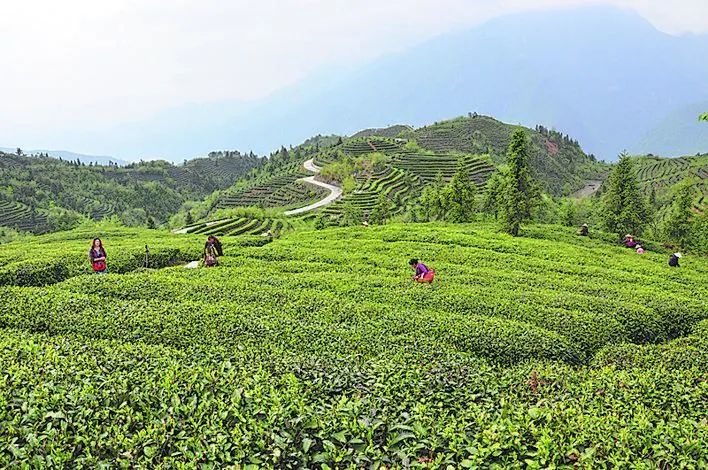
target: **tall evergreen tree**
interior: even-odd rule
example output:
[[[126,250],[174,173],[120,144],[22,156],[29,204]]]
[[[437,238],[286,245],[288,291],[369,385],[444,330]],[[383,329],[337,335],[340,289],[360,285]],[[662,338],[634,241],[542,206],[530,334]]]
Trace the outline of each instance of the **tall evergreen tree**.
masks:
[[[517,129],[512,135],[507,154],[507,161],[508,171],[501,195],[504,230],[514,236],[518,236],[521,224],[530,219],[532,210],[540,193],[538,185],[532,177],[528,162],[528,147],[527,136],[523,129]]]
[[[364,219],[364,215],[362,209],[355,205],[350,201],[346,201],[343,206],[343,210],[342,215],[340,218],[339,223],[342,226],[352,226],[359,225]]]
[[[382,192],[379,196],[376,204],[373,208],[369,216],[369,222],[376,224],[385,224],[390,217],[391,213],[391,202]]]
[[[506,179],[506,168],[502,167],[493,173],[487,182],[482,207],[483,211],[494,215],[495,220],[499,217],[501,206],[501,200],[503,189]]]
[[[694,198],[694,187],[689,180],[681,183],[676,190],[674,199],[671,207],[671,211],[664,224],[664,233],[669,240],[685,249],[689,244],[692,238],[693,226],[692,221],[694,214],[692,210]]]
[[[444,202],[442,197],[442,193],[445,184],[441,173],[438,173],[433,183],[425,186],[419,199],[419,203],[423,217],[426,221],[437,220],[443,217],[444,213]]]
[[[617,234],[621,237],[626,233],[641,234],[644,225],[648,220],[648,213],[644,199],[641,194],[634,169],[634,164],[630,157],[623,153],[618,163],[609,176],[607,190],[604,194],[602,216],[604,224],[607,230]]]
[[[471,221],[474,215],[476,209],[475,205],[476,187],[470,178],[463,159],[460,159],[457,164],[457,168],[453,177],[444,190],[443,195],[445,215],[446,220],[458,223]]]

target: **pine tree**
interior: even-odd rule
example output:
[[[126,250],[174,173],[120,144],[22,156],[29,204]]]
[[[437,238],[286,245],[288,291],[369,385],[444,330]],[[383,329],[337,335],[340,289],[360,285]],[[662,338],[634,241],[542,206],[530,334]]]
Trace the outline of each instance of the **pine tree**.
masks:
[[[566,199],[561,205],[559,213],[559,221],[562,225],[569,226],[575,226],[577,223],[577,209],[574,202],[570,199]]]
[[[670,214],[664,224],[664,232],[670,241],[685,249],[691,241],[693,228],[692,220],[694,215],[692,210],[694,197],[694,187],[690,181],[684,181],[677,187]]]
[[[637,235],[641,233],[644,225],[648,220],[648,214],[645,202],[641,194],[634,170],[634,164],[630,157],[621,153],[619,161],[609,176],[607,190],[604,195],[603,200],[602,218],[606,229],[621,236],[628,233]]]
[[[445,188],[443,192],[444,211],[446,220],[457,223],[467,222],[471,221],[476,210],[475,203],[476,187],[470,178],[463,159],[459,159],[456,171],[450,182]]]
[[[345,226],[354,226],[359,224],[363,222],[364,218],[363,211],[359,207],[354,205],[351,201],[344,202],[343,213],[340,219],[340,225]]]
[[[423,217],[427,221],[436,220],[442,218],[444,211],[444,204],[442,198],[442,193],[445,184],[441,173],[438,173],[433,183],[426,186],[424,188],[419,199],[419,203]]]
[[[501,207],[501,196],[503,191],[503,187],[506,180],[506,168],[500,168],[498,171],[494,172],[487,182],[483,202],[482,210],[490,214],[493,214],[495,219],[497,219],[499,215]]]
[[[513,236],[518,236],[521,224],[530,219],[533,207],[539,195],[538,185],[533,178],[528,163],[528,146],[526,134],[522,129],[517,129],[512,135],[507,154],[507,160],[508,172],[501,196],[504,230]]]
[[[376,204],[372,210],[369,216],[369,222],[376,224],[385,224],[388,219],[389,219],[391,211],[391,203],[389,199],[382,193],[379,196]]]

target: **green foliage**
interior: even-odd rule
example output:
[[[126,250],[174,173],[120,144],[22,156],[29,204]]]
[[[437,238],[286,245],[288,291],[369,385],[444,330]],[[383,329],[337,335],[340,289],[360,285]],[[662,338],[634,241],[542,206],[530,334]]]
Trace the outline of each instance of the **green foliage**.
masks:
[[[708,113],[703,113],[700,117],[699,115],[699,119],[704,121],[708,121]]]
[[[607,184],[607,189],[603,196],[603,222],[607,230],[616,234],[621,237],[628,233],[637,235],[641,234],[648,219],[648,215],[645,200],[640,191],[636,176],[632,159],[625,154],[621,154],[619,161],[610,174]]]
[[[673,199],[678,188],[685,180],[690,180],[694,188],[693,211],[698,214],[708,211],[708,155],[698,155],[673,158],[662,158],[650,156],[635,158],[635,163],[637,178],[643,193],[648,195],[648,210],[653,233],[660,234],[658,229],[672,210]]]
[[[445,184],[442,175],[438,173],[438,175],[433,183],[425,186],[419,199],[419,204],[423,218],[425,221],[443,220],[445,213],[445,201],[443,195],[444,194]]]
[[[360,207],[357,206],[351,202],[345,202],[342,214],[339,220],[339,225],[344,226],[353,226],[360,225],[364,220],[364,216],[363,212]]]
[[[503,203],[502,196],[504,193],[504,186],[508,178],[508,169],[506,166],[502,166],[494,172],[488,181],[486,186],[483,201],[482,210],[490,214],[493,214],[496,220],[501,212]]]
[[[357,183],[354,177],[350,175],[349,175],[345,177],[341,183],[343,193],[348,194],[354,191],[357,186]]]
[[[520,128],[525,130],[528,136],[527,147],[528,164],[545,192],[555,196],[562,196],[565,188],[574,191],[581,188],[587,179],[594,179],[605,170],[606,164],[596,161],[593,156],[585,154],[576,140],[557,131],[538,126],[534,129],[527,129],[504,123],[490,117],[472,114],[468,117],[462,117],[437,123],[417,129],[406,136],[416,141],[422,148],[440,153],[455,151],[466,153],[490,155],[496,165],[503,164],[513,133]]]
[[[186,165],[177,166],[163,161],[143,162],[121,167],[114,165],[102,166],[68,162],[43,156],[25,156],[0,153],[0,225],[39,233],[74,228],[86,217],[97,220],[119,214],[127,225],[145,225],[148,214],[161,224],[175,213],[185,201],[204,198],[217,189],[228,187],[234,180],[261,162],[257,157],[228,152],[215,154],[208,158],[189,161]]]
[[[388,221],[391,216],[392,208],[392,203],[384,194],[380,194],[376,204],[371,212],[369,216],[369,222],[376,224],[384,224]]]
[[[512,136],[507,155],[507,162],[508,172],[500,193],[502,219],[504,230],[514,236],[518,235],[522,223],[530,219],[532,210],[540,194],[539,188],[533,178],[528,163],[527,134],[521,129],[517,129]]]
[[[570,199],[566,199],[561,203],[559,211],[559,223],[565,226],[569,227],[579,225],[578,212],[575,201]]]
[[[476,211],[476,187],[472,182],[467,171],[463,160],[458,161],[458,167],[449,184],[444,187],[442,198],[444,204],[445,220],[456,223],[468,222],[472,220]]]
[[[688,180],[680,184],[676,189],[673,203],[671,208],[671,212],[665,220],[663,230],[669,241],[684,249],[688,248],[692,244],[694,236],[694,226],[693,222],[694,214],[692,210],[695,190],[695,186],[692,181]]]
[[[524,239],[500,235],[492,225],[385,225],[294,233],[263,246],[241,244],[241,238],[224,238],[226,252],[218,268],[189,270],[179,267],[94,276],[70,268],[69,278],[51,286],[0,287],[0,366],[5,373],[0,391],[0,466],[10,468],[180,468],[184,467],[285,468],[504,468],[705,467],[708,462],[705,419],[708,368],[707,259],[686,255],[680,273],[667,267],[664,253],[639,256],[595,238],[576,237],[574,228],[527,225]],[[0,251],[0,263],[30,263],[38,251],[59,262],[76,257],[83,266],[91,234],[100,233],[109,249],[109,264],[125,253],[140,256],[142,245],[201,251],[204,238],[105,226],[30,239]],[[410,275],[406,259],[422,255],[438,271],[437,286],[403,285]]]

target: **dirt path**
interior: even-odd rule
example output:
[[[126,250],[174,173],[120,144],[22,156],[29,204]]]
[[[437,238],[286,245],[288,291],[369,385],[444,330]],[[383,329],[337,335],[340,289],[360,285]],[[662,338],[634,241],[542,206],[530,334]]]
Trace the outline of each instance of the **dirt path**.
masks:
[[[570,196],[577,199],[582,198],[589,197],[596,193],[599,189],[603,182],[602,180],[588,180],[583,188],[577,191]]]
[[[315,203],[301,208],[290,210],[284,213],[289,216],[297,215],[311,211],[330,204],[342,196],[342,188],[337,186],[321,182],[316,180],[314,176],[303,178],[298,180],[306,183],[315,185],[326,189],[330,191],[329,195],[323,199]],[[304,168],[316,174],[320,172],[321,168],[314,164],[313,158],[303,163]]]

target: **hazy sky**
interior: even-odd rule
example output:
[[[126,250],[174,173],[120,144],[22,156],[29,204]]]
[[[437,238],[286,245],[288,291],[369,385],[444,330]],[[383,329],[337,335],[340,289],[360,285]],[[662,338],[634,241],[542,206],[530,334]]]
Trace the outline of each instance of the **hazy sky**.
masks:
[[[200,103],[226,99],[255,100],[296,81],[326,65],[353,64],[407,47],[445,32],[470,27],[496,16],[532,9],[571,8],[580,5],[607,4],[634,9],[660,29],[671,34],[708,33],[708,0],[498,0],[182,0],[117,0],[110,2],[90,0],[26,0],[1,2],[0,9],[0,56],[3,65],[0,75],[0,146],[23,146],[27,148],[61,148],[61,130],[98,129],[147,117],[159,111],[188,103]]]

